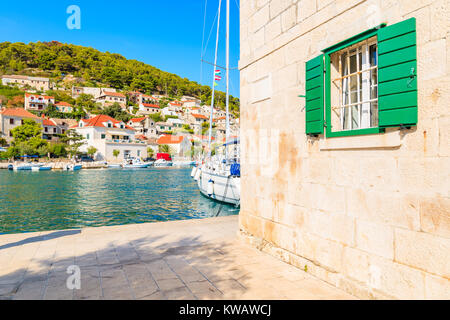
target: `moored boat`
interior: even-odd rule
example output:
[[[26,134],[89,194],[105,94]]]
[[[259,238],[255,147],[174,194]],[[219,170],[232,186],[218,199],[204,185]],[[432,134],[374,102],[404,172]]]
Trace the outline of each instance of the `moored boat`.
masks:
[[[71,164],[67,164],[63,166],[63,170],[68,171],[78,171],[82,169],[82,165],[81,164],[69,163]]]
[[[159,159],[155,161],[153,165],[155,167],[171,167],[173,166],[173,162],[165,160],[166,159]]]
[[[227,20],[226,41],[226,131],[226,135],[224,147],[224,153],[220,155],[218,154],[213,155],[212,150],[212,135],[216,80],[220,80],[221,67],[217,66],[217,59],[220,24],[217,24],[217,34],[214,64],[214,73],[211,100],[211,105],[209,123],[208,152],[201,166],[192,170],[191,175],[197,183],[200,192],[207,197],[214,200],[238,206],[240,205],[240,168],[239,139],[230,140],[230,132],[229,87],[230,78],[229,75],[229,48],[229,25],[230,19],[229,4],[230,0],[227,0],[227,11],[226,16]],[[218,15],[220,20],[220,5]],[[234,147],[230,151],[228,147]]]
[[[127,159],[126,159],[122,166],[124,167],[122,168],[146,168],[150,165],[147,163],[142,162],[139,158],[129,158]]]
[[[53,165],[44,164],[40,166],[34,166],[30,169],[34,172],[45,171],[51,171],[53,167],[51,166]]]

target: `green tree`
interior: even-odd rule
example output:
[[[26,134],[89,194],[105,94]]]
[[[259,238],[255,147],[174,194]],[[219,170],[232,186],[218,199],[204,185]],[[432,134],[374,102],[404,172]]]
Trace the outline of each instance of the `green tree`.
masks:
[[[149,158],[153,158],[154,156],[154,150],[150,147],[148,147],[147,150],[147,155]]]
[[[15,128],[11,130],[12,135],[14,139],[12,145],[16,145],[21,142],[25,142],[30,140],[32,138],[41,137],[42,126],[33,120],[29,119],[24,119],[22,125]]]
[[[170,149],[169,145],[159,145],[158,148],[159,152],[162,153],[170,153]]]
[[[113,151],[113,155],[116,159],[117,161],[117,159],[120,154],[120,150],[114,149]]]
[[[87,154],[92,157],[93,157],[98,150],[98,149],[92,146],[90,146],[87,150]]]
[[[52,156],[60,158],[61,157],[66,157],[67,155],[67,145],[63,143],[54,143],[56,144],[51,144],[49,147],[49,151]]]
[[[84,137],[72,129],[73,130],[68,130],[66,133],[61,136],[60,140],[61,142],[66,144],[67,146],[67,153],[72,157],[80,154],[79,149],[79,148],[85,144]]]
[[[6,139],[5,138],[1,138],[0,136],[0,146],[3,147],[7,145],[8,144]]]
[[[125,122],[125,123],[129,121],[132,117],[130,114],[123,110],[119,103],[114,103],[114,104],[108,107],[104,108],[101,112],[101,114],[107,115],[117,120]]]

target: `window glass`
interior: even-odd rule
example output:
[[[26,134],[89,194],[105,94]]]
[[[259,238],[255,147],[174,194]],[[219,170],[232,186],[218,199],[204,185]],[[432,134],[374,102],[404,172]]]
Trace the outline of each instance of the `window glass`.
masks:
[[[332,131],[336,131],[355,130],[369,128],[378,126],[378,83],[377,60],[377,46],[376,37],[372,37],[330,55],[330,69],[332,82],[331,85],[331,125]]]

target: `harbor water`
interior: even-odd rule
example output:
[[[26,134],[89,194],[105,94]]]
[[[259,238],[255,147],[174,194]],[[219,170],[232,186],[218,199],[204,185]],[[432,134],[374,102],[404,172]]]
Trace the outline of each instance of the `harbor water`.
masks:
[[[0,170],[0,234],[69,229],[89,227],[115,225],[212,217],[219,213],[219,216],[238,214],[239,209],[232,206],[219,204],[202,196],[198,190],[196,183],[190,176],[191,168],[151,168],[147,169],[118,169],[84,170],[76,172],[65,172],[59,171],[41,172]]]

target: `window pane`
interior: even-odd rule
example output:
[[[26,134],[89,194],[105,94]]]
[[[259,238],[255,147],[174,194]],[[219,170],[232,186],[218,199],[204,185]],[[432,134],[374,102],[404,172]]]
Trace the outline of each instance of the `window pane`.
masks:
[[[350,129],[350,120],[349,122],[350,116],[350,108],[343,108],[343,111],[341,113],[343,116],[343,130],[347,130]]]
[[[371,66],[376,66],[377,64],[377,48],[376,44],[372,45],[371,45],[369,51],[370,58],[370,62]]]
[[[341,59],[342,72],[344,76],[348,74],[347,57],[347,53],[343,53],[345,54],[342,54]]]
[[[359,62],[358,67],[358,71],[361,71],[362,69],[362,55],[361,48],[359,49],[360,51],[358,55],[358,60],[359,60],[358,64]]]
[[[355,54],[350,56],[350,73],[355,73],[357,70],[357,65],[356,56]]]
[[[371,103],[371,127],[377,127],[378,125],[378,102],[376,101]]]
[[[351,107],[352,111],[352,129],[358,129],[359,127],[359,105],[356,105]]]

